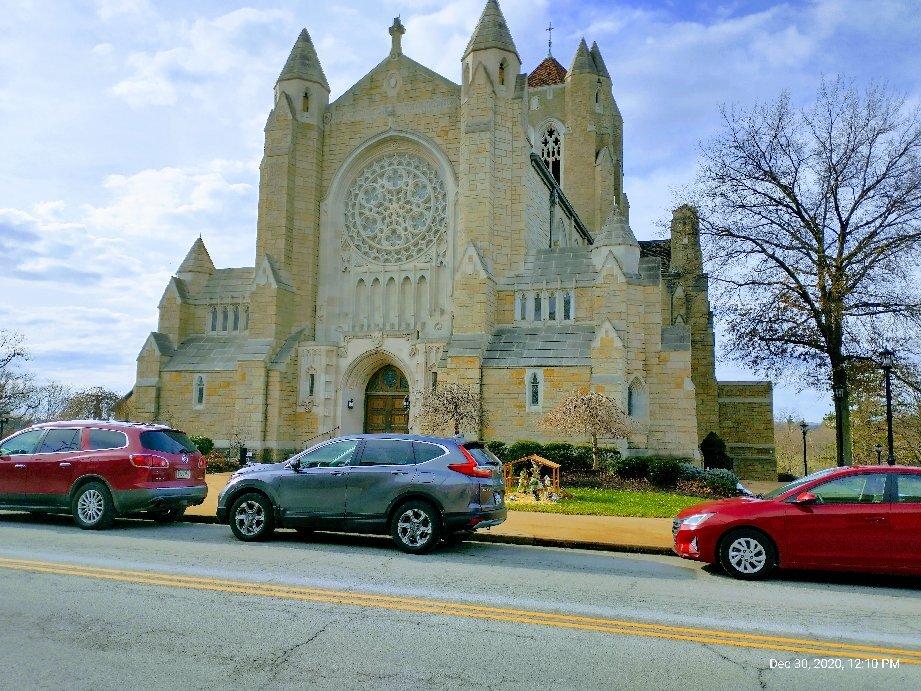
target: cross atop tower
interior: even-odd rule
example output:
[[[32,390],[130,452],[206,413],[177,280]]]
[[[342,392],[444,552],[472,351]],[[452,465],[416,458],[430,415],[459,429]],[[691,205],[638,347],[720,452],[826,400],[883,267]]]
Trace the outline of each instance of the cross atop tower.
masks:
[[[548,26],[546,30],[548,33],[548,57],[552,56],[552,32],[554,28],[551,21]]]

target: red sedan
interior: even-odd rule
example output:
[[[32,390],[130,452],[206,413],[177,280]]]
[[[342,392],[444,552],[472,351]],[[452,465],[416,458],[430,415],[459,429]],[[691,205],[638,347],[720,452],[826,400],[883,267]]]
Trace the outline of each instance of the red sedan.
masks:
[[[740,497],[696,505],[679,513],[673,524],[674,550],[681,557],[720,565],[729,575],[744,579],[763,578],[776,568],[838,570],[921,575],[921,468],[898,466],[862,466],[828,469],[813,474],[759,497]]]

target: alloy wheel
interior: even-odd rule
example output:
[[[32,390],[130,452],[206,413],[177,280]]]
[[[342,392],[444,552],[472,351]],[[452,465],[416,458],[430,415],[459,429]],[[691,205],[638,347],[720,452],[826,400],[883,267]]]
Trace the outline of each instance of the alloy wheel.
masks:
[[[253,500],[248,500],[241,503],[237,508],[234,517],[235,524],[240,533],[248,537],[253,537],[259,534],[265,526],[266,520],[265,511],[262,505]]]
[[[739,572],[745,574],[755,574],[765,568],[768,560],[768,555],[763,545],[758,541],[749,537],[740,537],[731,543],[728,550],[728,558],[731,565]]]
[[[80,519],[88,525],[93,525],[101,519],[105,509],[105,500],[101,492],[95,489],[88,489],[80,496],[77,506],[77,511]]]
[[[409,508],[398,518],[397,531],[401,541],[408,546],[414,548],[422,547],[431,540],[433,532],[432,520],[425,512],[418,508]]]

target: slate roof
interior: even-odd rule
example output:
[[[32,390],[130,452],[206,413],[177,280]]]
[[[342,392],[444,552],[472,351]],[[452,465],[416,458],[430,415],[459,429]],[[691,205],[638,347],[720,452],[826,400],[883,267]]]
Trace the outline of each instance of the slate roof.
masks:
[[[305,27],[300,33],[277,80],[281,81],[287,79],[300,79],[320,83],[328,92],[330,88],[308,31]]]
[[[582,38],[573,59],[569,72],[571,74],[583,73],[598,74],[596,66],[584,38]]]
[[[527,80],[528,86],[533,88],[537,87],[560,84],[564,82],[567,72],[565,68],[552,56],[548,56],[528,75]]]
[[[563,248],[543,248],[529,251],[525,258],[522,272],[508,276],[502,280],[501,287],[508,289],[524,289],[538,286],[577,285],[594,284],[597,278],[597,272],[592,262],[589,247],[575,246]]]
[[[194,296],[194,301],[204,303],[219,301],[229,301],[245,299],[249,295],[255,271],[252,267],[218,269],[208,278],[200,292]]]
[[[595,333],[595,326],[582,324],[560,325],[506,326],[497,328],[492,335],[484,353],[483,367],[574,366],[591,365],[590,354],[591,346]]]
[[[272,346],[272,339],[251,339],[241,336],[218,336],[208,335],[190,337],[177,348],[175,353],[163,368],[163,371],[231,371],[235,369],[239,360],[259,360],[267,358]]]
[[[211,273],[215,268],[209,254],[201,237],[199,237],[194,242],[179,268],[177,273]]]
[[[518,56],[517,50],[503,14],[496,0],[488,0],[472,36],[464,52],[464,58],[472,51],[493,48],[497,48],[511,52]]]
[[[670,239],[664,239],[662,240],[639,240],[640,252],[640,258],[651,257],[657,257],[662,259],[666,267],[670,266],[671,258]]]
[[[607,69],[599,48],[597,42],[593,42],[590,52],[598,74],[603,77],[610,79],[610,75]]]

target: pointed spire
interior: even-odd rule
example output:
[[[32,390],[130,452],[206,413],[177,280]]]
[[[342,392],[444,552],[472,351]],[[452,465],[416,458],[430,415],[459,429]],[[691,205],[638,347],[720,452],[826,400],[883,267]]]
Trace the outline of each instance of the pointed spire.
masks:
[[[195,241],[178,269],[177,274],[213,273],[215,268],[209,254],[201,237],[198,237]]]
[[[593,42],[590,52],[592,59],[596,68],[596,72],[602,77],[610,79],[610,75],[607,69],[599,48],[597,42]]]
[[[326,90],[330,90],[329,86],[310,36],[305,27],[300,33],[278,78],[278,82],[288,79],[300,79],[321,84]]]
[[[601,232],[596,239],[595,245],[599,246],[616,245],[638,245],[636,238],[625,217],[619,207],[615,205],[609,214],[602,228]]]
[[[581,73],[598,74],[584,37],[582,38],[576,52],[571,66],[569,70],[569,76]]]
[[[463,57],[466,58],[468,54],[475,50],[480,50],[492,48],[496,48],[513,53],[518,57],[518,53],[504,17],[497,0],[488,0],[472,36],[465,50]]]

